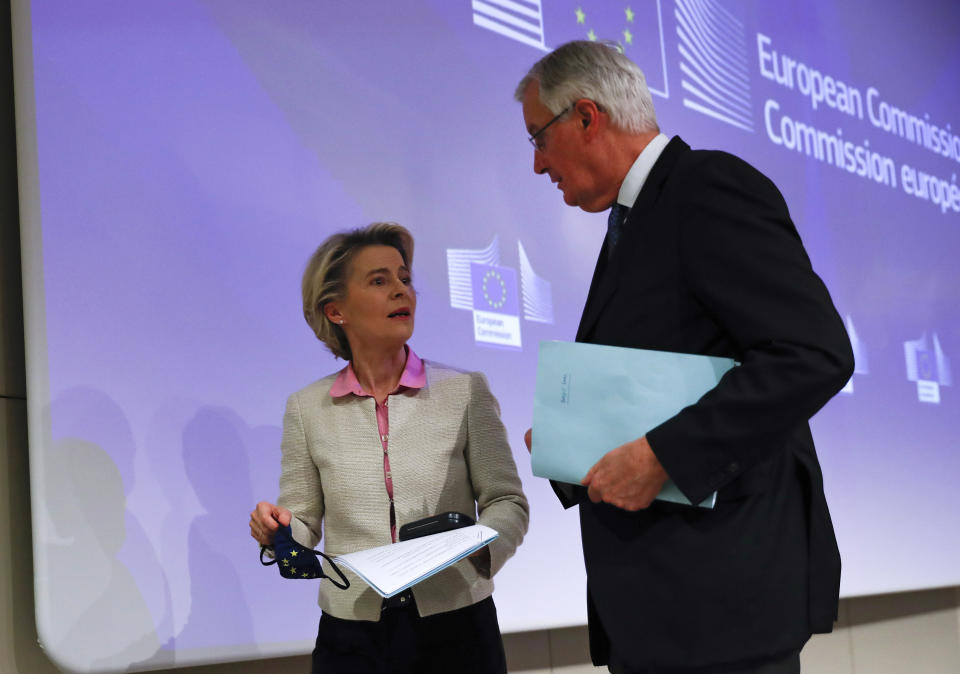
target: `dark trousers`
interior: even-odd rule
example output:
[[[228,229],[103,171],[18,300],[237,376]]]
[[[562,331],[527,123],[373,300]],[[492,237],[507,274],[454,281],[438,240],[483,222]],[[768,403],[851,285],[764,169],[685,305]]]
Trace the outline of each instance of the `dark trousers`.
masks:
[[[434,674],[507,674],[506,661],[494,603],[491,597],[468,607],[426,617],[420,617],[413,602],[402,608],[384,609],[379,622],[344,620],[325,614],[321,616],[312,663],[312,674]]]
[[[719,665],[692,668],[654,667],[637,669],[611,662],[608,669],[614,674],[800,674],[799,650],[771,657]]]

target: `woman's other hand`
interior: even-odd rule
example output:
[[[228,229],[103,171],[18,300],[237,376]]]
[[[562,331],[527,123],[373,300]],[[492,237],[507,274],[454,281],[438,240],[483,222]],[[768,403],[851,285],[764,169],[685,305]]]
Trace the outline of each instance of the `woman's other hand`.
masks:
[[[289,525],[292,517],[291,512],[287,509],[268,502],[259,502],[256,507],[251,513],[249,525],[252,537],[262,545],[272,545],[275,534],[280,525]]]

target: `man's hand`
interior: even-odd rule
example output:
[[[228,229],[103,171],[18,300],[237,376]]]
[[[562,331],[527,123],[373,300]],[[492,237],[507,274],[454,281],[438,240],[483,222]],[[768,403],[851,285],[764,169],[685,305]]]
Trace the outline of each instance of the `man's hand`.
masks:
[[[588,497],[595,503],[604,502],[625,510],[634,511],[644,509],[650,505],[668,478],[667,474],[656,457],[644,436],[618,447],[608,452],[594,465],[580,483],[588,488]]]
[[[524,441],[528,452],[532,452],[532,429],[527,429],[524,435]]]
[[[266,502],[259,502],[256,507],[251,513],[249,525],[252,537],[262,545],[271,545],[279,525],[290,525],[292,514],[288,509]]]

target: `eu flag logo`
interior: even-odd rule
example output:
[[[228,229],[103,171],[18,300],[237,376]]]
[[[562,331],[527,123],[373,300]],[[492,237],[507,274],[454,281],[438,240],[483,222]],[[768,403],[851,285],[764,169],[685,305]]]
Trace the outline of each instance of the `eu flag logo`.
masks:
[[[476,342],[515,348],[522,347],[519,318],[520,308],[517,275],[514,269],[495,265],[472,262],[471,267],[471,276],[474,322],[474,336]]]
[[[663,13],[660,0],[643,0],[639,2],[613,3],[596,0],[556,0],[545,7],[543,13],[544,36],[547,44],[556,47],[570,40],[608,41],[616,43],[621,51],[643,69],[651,93],[669,98],[666,67],[665,32],[674,28],[664,24],[671,19]]]
[[[515,270],[500,266],[472,263],[471,272],[473,303],[474,310],[486,311],[515,316],[519,316],[519,299],[517,277]]]
[[[919,402],[939,404],[941,400],[940,395],[940,386],[952,386],[952,376],[950,360],[943,351],[937,334],[933,333],[932,337],[929,341],[925,333],[919,340],[911,340],[904,342],[907,380],[916,382]]]

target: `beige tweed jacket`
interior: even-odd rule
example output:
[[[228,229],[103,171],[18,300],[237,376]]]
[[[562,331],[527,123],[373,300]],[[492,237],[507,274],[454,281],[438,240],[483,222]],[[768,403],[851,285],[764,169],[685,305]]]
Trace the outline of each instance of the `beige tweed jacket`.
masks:
[[[498,571],[520,543],[528,526],[528,504],[523,492],[496,402],[482,373],[468,373],[424,360],[426,386],[421,389],[407,389],[388,397],[389,421],[388,445],[398,528],[408,522],[450,510],[479,515],[479,522],[496,530],[500,537],[490,545],[490,577]],[[295,540],[314,549],[324,535],[324,552],[333,556],[390,543],[389,502],[384,483],[383,454],[379,438],[374,399],[350,395],[334,398],[329,393],[337,374],[332,374],[289,396],[284,417],[279,504],[294,513],[291,525]],[[470,561],[465,559],[413,587],[417,608],[422,617],[468,606],[492,595],[492,578],[481,575]],[[343,619],[379,621],[382,598],[356,576],[344,568],[351,585],[344,591],[322,580],[318,603],[324,612]]]

